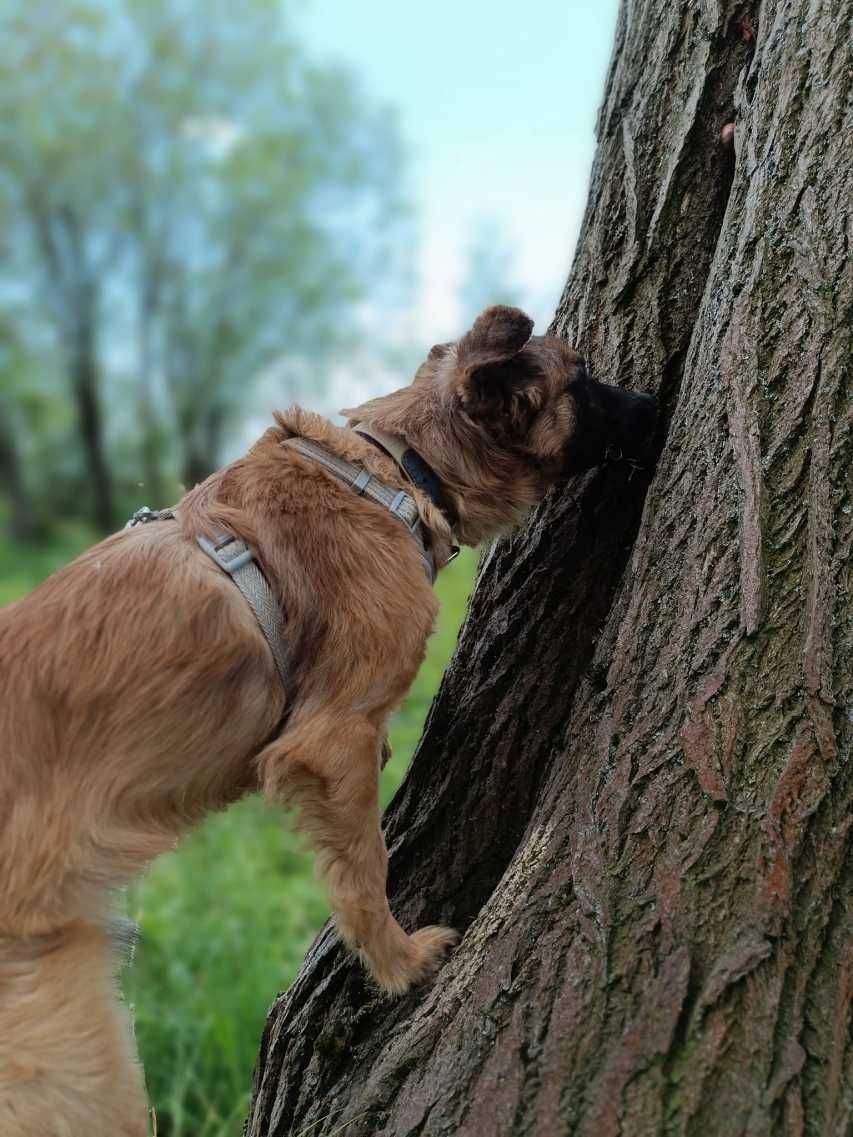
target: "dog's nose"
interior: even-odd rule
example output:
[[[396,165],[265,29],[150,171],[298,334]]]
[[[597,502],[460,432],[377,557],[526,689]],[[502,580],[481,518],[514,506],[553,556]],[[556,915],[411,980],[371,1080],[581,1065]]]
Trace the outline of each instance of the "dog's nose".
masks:
[[[646,457],[654,432],[657,420],[658,406],[656,398],[650,394],[628,391],[615,386],[600,385],[596,393],[605,416],[608,448],[617,457],[640,460]]]
[[[567,476],[576,473],[609,459],[624,459],[644,465],[653,449],[657,416],[657,401],[653,396],[597,382],[582,372],[573,386],[578,414],[577,426],[564,461]]]

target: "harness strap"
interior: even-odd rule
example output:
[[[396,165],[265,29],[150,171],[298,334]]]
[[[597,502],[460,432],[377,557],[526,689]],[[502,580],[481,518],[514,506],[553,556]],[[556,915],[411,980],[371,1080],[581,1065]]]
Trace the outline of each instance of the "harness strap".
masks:
[[[289,666],[284,623],[279,606],[266,579],[245,542],[232,534],[221,530],[212,541],[205,537],[197,537],[197,544],[214,562],[223,571],[229,575],[246,600],[258,623],[270,648],[276,669],[282,684],[286,686]],[[136,511],[125,527],[130,528],[156,521],[172,520],[177,517],[173,509],[155,510],[145,507]]]
[[[286,686],[289,666],[284,623],[279,606],[265,578],[246,543],[236,536],[223,531],[213,540],[203,537],[196,538],[198,545],[221,569],[229,575],[251,608],[269,645],[280,680]]]
[[[444,516],[452,530],[458,521],[455,508],[449,498],[437,473],[421,455],[401,436],[392,434],[363,420],[353,427],[354,432],[365,438],[392,457],[413,484],[428,497]]]
[[[416,502],[408,493],[392,489],[372,476],[360,466],[338,457],[313,440],[301,437],[295,437],[287,440],[286,444],[305,457],[315,462],[350,486],[356,493],[369,499],[384,507],[403,523],[416,541],[430,583],[434,582],[436,571],[434,559],[428,545]]]
[[[197,543],[202,550],[223,571],[229,575],[249,605],[269,645],[280,681],[285,686],[290,669],[282,613],[269,585],[247,544],[241,538],[221,530],[213,539],[198,536]],[[415,501],[409,494],[388,487],[359,466],[338,457],[313,440],[295,436],[286,443],[303,456],[317,463],[330,473],[347,483],[353,491],[384,507],[404,525],[415,540],[429,580],[433,582],[436,575],[436,566]],[[156,521],[176,519],[173,509],[155,510],[144,507],[135,512],[125,528],[130,528]]]

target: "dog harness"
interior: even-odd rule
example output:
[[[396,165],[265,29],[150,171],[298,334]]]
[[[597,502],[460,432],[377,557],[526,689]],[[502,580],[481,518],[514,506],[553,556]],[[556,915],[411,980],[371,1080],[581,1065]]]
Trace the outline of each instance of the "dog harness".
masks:
[[[280,607],[250,548],[240,537],[223,530],[209,537],[197,537],[197,543],[202,550],[223,571],[229,575],[248,603],[270,648],[279,678],[286,686],[289,670],[285,626]],[[428,534],[420,518],[416,502],[408,493],[391,489],[359,466],[338,457],[313,440],[298,437],[287,440],[286,444],[344,482],[356,493],[384,507],[405,526],[417,544],[427,577],[432,584],[436,574],[436,565],[429,543]],[[157,521],[176,520],[175,509],[154,510],[143,507],[134,513],[124,528],[131,528]]]

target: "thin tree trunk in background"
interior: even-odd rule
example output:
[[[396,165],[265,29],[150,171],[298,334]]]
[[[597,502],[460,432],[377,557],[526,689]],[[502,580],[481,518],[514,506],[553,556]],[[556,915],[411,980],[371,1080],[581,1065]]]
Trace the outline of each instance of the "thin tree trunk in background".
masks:
[[[154,508],[159,508],[165,500],[165,488],[162,470],[163,440],[155,399],[154,382],[154,321],[158,303],[159,283],[156,266],[152,266],[140,286],[141,296],[138,317],[139,358],[138,397],[138,415],[140,435],[140,457],[143,486],[146,498]]]
[[[182,484],[190,488],[206,479],[215,467],[211,462],[207,448],[201,445],[197,438],[193,437],[185,447],[185,453],[182,476]]]
[[[225,412],[223,407],[215,402],[215,388],[211,388],[210,396],[210,405],[206,407],[197,407],[183,419],[182,435],[183,441],[183,484],[189,488],[205,480],[218,466],[222,450],[225,421]],[[200,394],[199,401],[204,397]]]
[[[31,500],[27,491],[10,412],[5,398],[0,394],[0,485],[10,502],[10,530],[13,538],[24,541],[32,538],[36,530],[36,523]]]
[[[97,325],[100,267],[91,263],[82,226],[74,208],[67,205],[51,206],[42,185],[36,180],[23,185],[36,240],[43,260],[44,281],[59,341],[63,348],[72,402],[75,410],[87,479],[91,488],[92,520],[98,530],[109,533],[114,523],[112,484],[103,437],[103,419],[99,397],[100,376],[97,349]]]
[[[680,3],[625,1],[598,127],[599,146],[579,249],[553,328],[579,346],[599,376],[660,394],[662,455],[652,478],[603,467],[552,495],[520,534],[486,554],[465,626],[408,777],[386,816],[392,907],[405,926],[451,922],[466,936],[433,984],[396,1002],[379,998],[327,929],[313,946],[293,987],[273,1005],[261,1045],[247,1135],[458,1135],[846,1137],[853,1126],[853,916],[853,625],[849,590],[853,518],[851,418],[853,125],[849,3],[844,0]],[[721,128],[736,122],[734,149],[721,144]]]
[[[75,313],[74,340],[69,353],[69,365],[72,395],[76,411],[88,482],[90,486],[93,511],[92,520],[100,532],[109,532],[113,527],[115,519],[111,476],[106,457],[103,434],[103,424],[99,396],[99,381],[95,336],[94,300],[87,295],[80,310]]]

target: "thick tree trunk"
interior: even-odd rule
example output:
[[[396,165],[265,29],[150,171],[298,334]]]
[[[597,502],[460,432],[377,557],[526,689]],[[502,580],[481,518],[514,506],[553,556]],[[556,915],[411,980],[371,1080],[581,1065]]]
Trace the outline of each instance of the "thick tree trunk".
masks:
[[[463,942],[431,986],[394,1003],[377,997],[326,929],[291,990],[274,1004],[261,1045],[248,1135],[461,1135],[846,1135],[853,1125],[851,857],[853,700],[850,556],[853,533],[851,414],[851,193],[853,189],[850,12],[848,0],[756,0],[750,3],[624,0],[599,128],[599,148],[577,260],[554,323],[606,377],[661,395],[662,453],[651,484],[614,466],[595,471],[545,502],[522,533],[487,554],[465,627],[408,777],[386,817],[392,906],[405,925],[447,921],[466,932]],[[733,149],[719,138],[728,121],[737,123]]]

